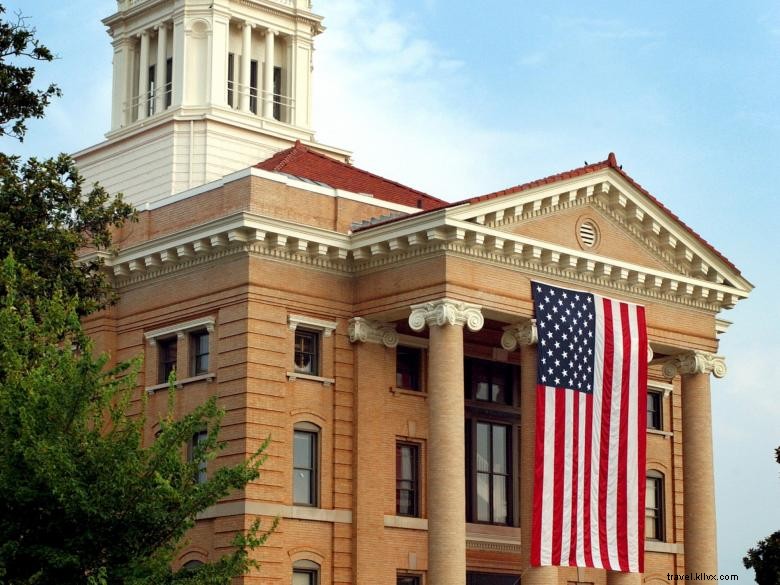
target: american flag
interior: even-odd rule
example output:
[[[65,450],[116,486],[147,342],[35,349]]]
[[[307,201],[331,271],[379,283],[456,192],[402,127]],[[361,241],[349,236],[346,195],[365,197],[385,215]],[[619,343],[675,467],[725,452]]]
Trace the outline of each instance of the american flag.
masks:
[[[642,572],[644,556],[645,456],[646,414],[643,410],[647,385],[647,338],[644,307],[595,295],[534,282],[532,286],[538,337],[535,476],[531,553],[531,565],[593,567],[619,571]]]

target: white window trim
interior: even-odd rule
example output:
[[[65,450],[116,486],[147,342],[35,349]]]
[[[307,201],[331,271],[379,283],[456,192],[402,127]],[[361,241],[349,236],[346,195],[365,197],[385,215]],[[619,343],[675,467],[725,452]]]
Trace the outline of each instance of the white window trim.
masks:
[[[337,322],[301,315],[290,314],[288,317],[288,325],[290,330],[295,331],[299,325],[303,328],[316,331],[321,331],[325,337],[330,337],[337,326]]]
[[[658,381],[649,380],[647,384],[648,391],[654,391],[663,393],[663,398],[666,398],[673,392],[674,384]]]
[[[217,375],[213,372],[176,380],[174,386],[176,389],[181,389],[184,385],[201,381],[205,381],[210,382],[214,380]],[[151,395],[160,390],[164,390],[169,388],[169,382],[157,384],[144,388],[147,394]]]
[[[160,328],[147,332],[143,335],[150,345],[155,346],[158,339],[174,335],[181,336],[186,333],[200,329],[206,329],[210,334],[213,333],[215,321],[213,317],[206,317]]]
[[[307,380],[322,383],[325,387],[331,386],[335,383],[335,379],[318,376],[307,374],[300,373],[292,371],[285,372],[290,382],[291,381],[295,381],[296,379]]]

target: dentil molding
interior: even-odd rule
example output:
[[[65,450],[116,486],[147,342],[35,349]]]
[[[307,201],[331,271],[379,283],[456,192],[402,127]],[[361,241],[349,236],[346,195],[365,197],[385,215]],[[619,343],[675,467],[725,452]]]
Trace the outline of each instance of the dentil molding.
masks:
[[[439,300],[420,304],[412,305],[408,322],[413,331],[421,331],[426,327],[441,326],[446,325],[461,326],[465,325],[473,332],[481,330],[484,324],[484,317],[481,311],[481,306],[469,303],[447,299]]]
[[[665,377],[672,378],[678,374],[712,374],[718,378],[722,378],[727,374],[727,369],[724,357],[697,350],[691,350],[674,356],[663,365],[663,373]]]
[[[378,321],[366,319],[361,317],[350,318],[348,330],[349,339],[351,343],[360,342],[380,343],[386,347],[392,348],[397,346],[399,339],[394,325],[389,325]]]

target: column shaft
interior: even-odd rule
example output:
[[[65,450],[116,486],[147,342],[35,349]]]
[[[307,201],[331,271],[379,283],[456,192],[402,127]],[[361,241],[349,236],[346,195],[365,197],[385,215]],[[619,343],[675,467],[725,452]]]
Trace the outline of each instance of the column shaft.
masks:
[[[239,86],[239,102],[241,111],[250,112],[250,88],[251,66],[252,25],[246,22],[243,27],[241,70],[241,82]]]
[[[138,89],[138,120],[143,119],[147,117],[148,106],[149,72],[149,35],[147,31],[141,32],[140,49],[139,84]]]
[[[274,65],[275,59],[275,31],[268,29],[265,36],[265,63],[263,85],[263,116],[266,118],[273,118],[274,93],[273,80]]]
[[[157,52],[157,62],[155,70],[156,75],[155,86],[156,95],[154,96],[155,102],[155,113],[162,112],[165,108],[165,98],[167,90],[165,86],[166,81],[167,61],[167,26],[163,23],[158,29]]]
[[[465,475],[464,390],[463,355],[463,326],[447,325],[430,327],[428,385],[429,422],[428,495],[428,530],[429,545],[428,585],[466,585]]]
[[[687,572],[703,572],[709,574],[715,574],[717,570],[717,550],[712,440],[711,400],[710,393],[710,375],[706,373],[682,374],[683,475],[684,489],[684,529],[685,567]]]

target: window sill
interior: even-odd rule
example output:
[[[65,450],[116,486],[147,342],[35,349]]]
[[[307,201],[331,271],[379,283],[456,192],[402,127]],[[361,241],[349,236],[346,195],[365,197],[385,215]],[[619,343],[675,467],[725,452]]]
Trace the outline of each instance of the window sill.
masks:
[[[655,540],[645,540],[645,551],[672,554],[684,554],[684,547],[683,543],[672,543]]]
[[[405,395],[419,397],[423,398],[427,398],[428,393],[420,390],[415,390],[397,387],[390,387],[390,392],[394,395]]]
[[[179,389],[188,384],[203,381],[212,382],[217,375],[213,372],[208,373],[181,379],[177,379],[174,384],[177,389]],[[160,390],[166,390],[169,386],[168,382],[146,387],[145,389],[147,394],[151,395]]]
[[[331,386],[335,383],[335,379],[295,372],[287,372],[286,374],[290,382],[299,379],[312,381],[321,383],[327,387]]]
[[[647,433],[650,434],[662,436],[666,438],[669,438],[673,436],[673,433],[669,431],[665,431],[657,429],[647,429]]]
[[[384,526],[387,527],[408,529],[421,530],[428,530],[428,519],[416,517],[392,515],[384,515]]]

